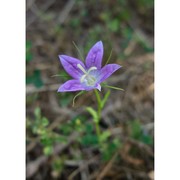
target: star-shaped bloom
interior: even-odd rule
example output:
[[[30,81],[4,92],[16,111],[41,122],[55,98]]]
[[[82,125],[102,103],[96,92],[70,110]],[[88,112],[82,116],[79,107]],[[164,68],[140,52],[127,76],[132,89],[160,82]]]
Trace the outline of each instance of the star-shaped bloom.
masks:
[[[104,81],[110,76],[117,70],[121,67],[120,65],[116,64],[108,64],[101,68],[102,61],[103,55],[103,45],[101,41],[99,41],[90,49],[85,60],[85,65],[81,60],[65,55],[59,55],[59,60],[60,58],[61,63],[65,70],[73,79],[67,81],[59,87],[58,92],[75,91],[79,91],[84,90],[88,91],[93,89],[97,89],[101,92],[101,86],[100,84]]]

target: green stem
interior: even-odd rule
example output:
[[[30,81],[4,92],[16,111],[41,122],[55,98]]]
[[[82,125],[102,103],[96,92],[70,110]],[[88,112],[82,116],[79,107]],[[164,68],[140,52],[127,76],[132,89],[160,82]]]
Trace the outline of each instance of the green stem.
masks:
[[[101,117],[101,113],[102,109],[101,104],[101,100],[98,90],[95,90],[96,100],[97,98],[98,110],[98,121],[100,121]]]
[[[97,101],[98,115],[98,120],[95,124],[96,131],[98,138],[99,142],[100,140],[100,133],[101,135],[99,124],[101,117],[102,106],[101,105],[101,98],[99,93],[98,90],[95,90],[95,93]]]
[[[95,122],[96,133],[98,137],[98,141],[100,137],[100,129],[98,121],[96,124]]]

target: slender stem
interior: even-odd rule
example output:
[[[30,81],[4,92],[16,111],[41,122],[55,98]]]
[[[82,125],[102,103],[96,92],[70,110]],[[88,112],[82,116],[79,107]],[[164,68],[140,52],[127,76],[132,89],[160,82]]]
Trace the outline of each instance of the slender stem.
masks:
[[[95,92],[95,93],[97,101],[98,115],[98,120],[99,121],[95,122],[96,133],[98,137],[99,143],[100,141],[100,133],[101,135],[99,124],[101,117],[101,113],[102,109],[101,104],[101,98],[99,93],[96,89]]]
[[[98,91],[96,90],[95,89],[95,93],[98,105],[98,121],[100,121],[101,117],[101,109],[102,111],[101,104],[101,99]]]
[[[100,129],[98,121],[96,124],[95,122],[96,133],[98,137],[99,140],[100,136]]]

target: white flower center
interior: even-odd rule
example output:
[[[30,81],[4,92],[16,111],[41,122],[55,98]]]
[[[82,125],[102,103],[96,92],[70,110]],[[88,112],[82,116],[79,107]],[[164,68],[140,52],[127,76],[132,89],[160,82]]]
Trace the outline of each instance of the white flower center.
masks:
[[[84,73],[80,79],[81,83],[86,82],[87,85],[90,86],[94,86],[96,82],[96,78],[92,75],[90,73],[91,71],[96,70],[98,69],[94,66],[88,69],[88,71],[87,71],[83,68],[81,64],[77,64],[77,67]]]

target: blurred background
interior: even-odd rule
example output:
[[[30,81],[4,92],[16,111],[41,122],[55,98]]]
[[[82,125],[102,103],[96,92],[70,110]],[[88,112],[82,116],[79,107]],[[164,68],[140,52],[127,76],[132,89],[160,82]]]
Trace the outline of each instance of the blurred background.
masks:
[[[26,160],[27,165],[26,174],[28,180],[47,180],[80,179],[84,180],[88,179],[131,180],[140,179],[149,180],[154,179],[154,64],[154,0],[94,0],[90,1],[76,0],[26,0],[26,119]],[[115,63],[119,64],[123,67],[111,76],[107,81],[109,85],[116,86],[124,89],[125,91],[112,90],[106,105],[102,113],[102,117],[100,127],[102,132],[110,131],[112,135],[105,137],[106,141],[104,146],[99,148],[92,121],[92,117],[85,110],[85,106],[91,106],[96,109],[96,101],[92,90],[76,99],[75,107],[72,107],[73,98],[78,92],[68,93],[57,93],[57,88],[69,78],[62,67],[58,58],[58,54],[64,54],[78,58],[80,58],[77,50],[73,44],[74,41],[84,57],[92,46],[101,39],[104,46],[104,51],[103,64],[105,64],[112,50],[112,55],[109,63]],[[106,93],[108,89],[102,88],[102,94]]]

